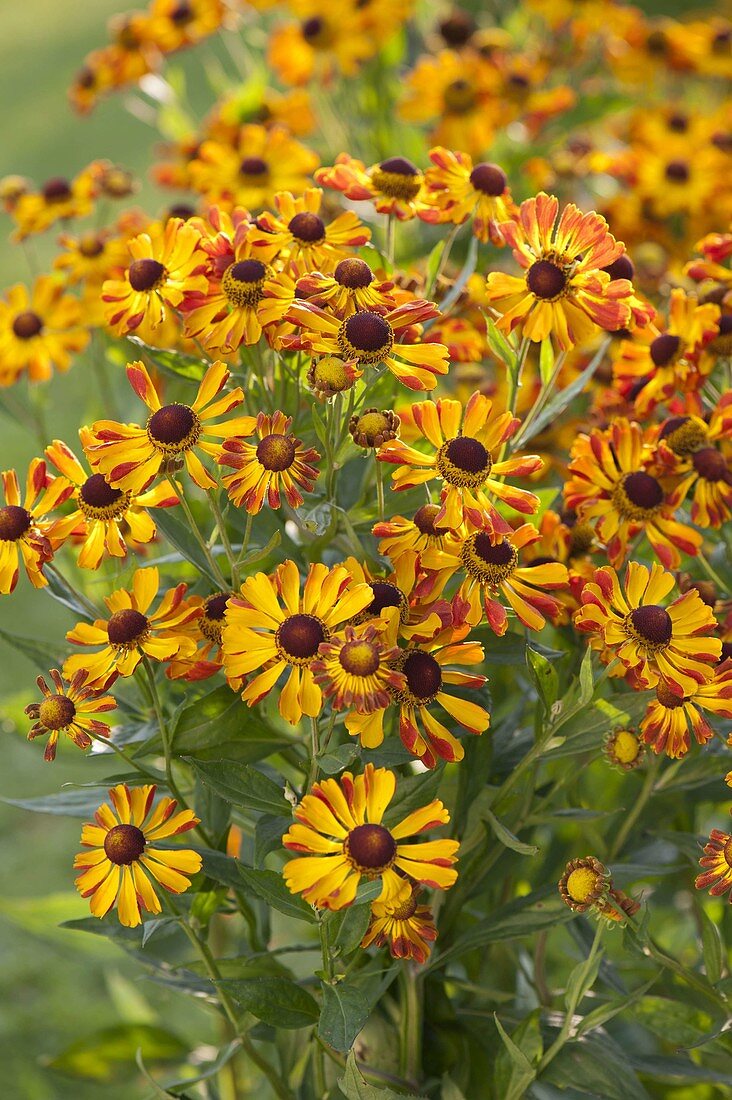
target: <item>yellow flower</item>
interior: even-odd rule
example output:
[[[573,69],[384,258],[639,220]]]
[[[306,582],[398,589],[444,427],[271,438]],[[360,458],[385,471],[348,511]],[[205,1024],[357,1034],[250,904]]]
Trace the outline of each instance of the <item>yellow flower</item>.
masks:
[[[386,312],[397,305],[393,292],[396,285],[390,281],[376,281],[376,275],[365,261],[357,257],[349,257],[339,261],[330,276],[318,271],[312,271],[297,280],[297,293],[300,298],[313,298],[327,310],[331,311],[342,319],[363,310]]]
[[[109,725],[96,719],[96,714],[113,710],[117,707],[114,698],[87,686],[87,674],[85,670],[78,671],[73,677],[69,686],[65,686],[58,670],[52,668],[50,675],[56,690],[52,692],[43,676],[38,676],[36,682],[44,697],[41,703],[32,703],[25,707],[25,714],[35,722],[27,735],[29,741],[48,734],[48,739],[44,753],[44,759],[49,762],[55,759],[59,734],[67,735],[80,749],[87,749],[92,743],[92,734],[98,737],[109,737],[110,731]]]
[[[315,681],[321,686],[334,709],[353,709],[360,714],[368,714],[379,708],[388,707],[393,694],[406,688],[406,678],[394,666],[400,655],[399,648],[384,641],[383,634],[373,624],[357,629],[347,624],[343,633],[333,636],[329,641],[321,643],[318,656],[311,667]]]
[[[94,170],[87,168],[71,181],[61,177],[50,178],[37,192],[28,189],[18,197],[10,212],[13,219],[17,226],[16,238],[21,240],[29,235],[42,232],[59,220],[85,216],[92,211],[98,191]]]
[[[409,122],[426,122],[431,124],[430,139],[436,143],[463,150],[472,155],[479,154],[491,146],[500,117],[499,76],[497,67],[475,50],[460,51],[444,50],[435,56],[426,55],[419,59],[414,69],[406,75],[404,95],[398,109],[401,117]]]
[[[403,843],[408,837],[449,822],[449,814],[439,799],[411,813],[389,829],[382,822],[396,789],[396,775],[386,769],[367,764],[363,774],[355,777],[349,772],[343,773],[338,780],[328,779],[314,785],[312,793],[305,795],[295,812],[297,820],[283,837],[284,847],[301,854],[284,865],[283,872],[286,884],[292,893],[301,893],[307,901],[319,908],[339,910],[353,903],[362,876],[381,880],[382,889],[377,901],[386,904],[407,901],[414,882],[438,889],[448,889],[456,882],[457,872],[453,866],[459,841],[448,839],[415,843]]]
[[[317,184],[340,191],[348,198],[355,201],[370,200],[378,213],[392,215],[401,221],[408,220],[416,216],[422,206],[424,179],[422,172],[407,158],[400,156],[391,157],[367,169],[363,162],[344,152],[338,154],[333,166],[318,169],[314,174]]]
[[[421,964],[427,961],[431,951],[431,944],[437,939],[437,931],[430,907],[418,903],[419,888],[413,888],[410,895],[405,901],[372,902],[370,924],[360,946],[364,948],[373,945],[380,947],[388,943],[392,958],[412,959]]]
[[[728,719],[732,719],[732,661],[728,658],[716,667],[708,682],[697,685],[693,693],[680,697],[673,692],[661,680],[656,687],[656,698],[649,703],[645,715],[640,724],[640,729],[646,744],[650,745],[656,754],[664,753],[672,759],[680,759],[690,750],[692,733],[697,744],[706,744],[714,735],[714,731],[700,711],[704,710]]]
[[[237,507],[243,507],[252,515],[258,514],[266,503],[269,508],[275,509],[281,507],[281,490],[289,506],[296,510],[304,501],[296,485],[311,493],[319,472],[316,465],[321,456],[314,448],[307,448],[290,431],[293,419],[276,410],[271,416],[264,413],[259,414],[250,431],[240,433],[237,438],[225,440],[218,462],[224,466],[232,467],[236,472],[224,477],[222,482],[230,498]],[[258,442],[255,446],[245,439],[256,434]]]
[[[624,771],[634,770],[643,762],[645,751],[642,742],[633,730],[625,729],[616,729],[606,736],[604,743],[604,752],[607,759],[614,766]]]
[[[191,877],[201,869],[202,859],[198,853],[188,849],[163,849],[155,847],[156,843],[194,828],[200,820],[188,809],[176,812],[177,802],[169,797],[162,798],[151,812],[156,790],[155,784],[132,788],[122,783],[108,791],[112,806],[103,803],[95,813],[95,822],[83,825],[81,841],[84,850],[75,856],[74,867],[82,872],[75,880],[76,888],[83,898],[90,898],[91,915],[102,919],[116,903],[120,924],[134,928],[142,922],[141,908],[155,915],[161,912],[161,906],[151,879],[173,894],[180,894],[189,888]]]
[[[705,869],[695,880],[695,888],[700,889],[709,889],[710,896],[721,897],[732,889],[732,835],[713,829],[710,835],[708,843],[704,846],[704,853],[698,863]]]
[[[278,192],[274,197],[276,215],[266,211],[257,219],[256,227],[252,232],[252,244],[255,249],[259,246],[276,246],[283,252],[287,262],[287,269],[294,275],[305,275],[310,272],[330,273],[340,261],[349,256],[352,249],[365,245],[371,239],[371,231],[364,226],[353,211],[344,211],[327,224],[320,215],[323,193],[319,188],[308,188],[301,197],[296,198],[288,191]]]
[[[54,552],[63,539],[56,540],[52,534],[54,521],[48,516],[72,494],[73,486],[64,478],[53,478],[48,474],[45,462],[40,459],[33,459],[29,467],[26,483],[25,499],[21,498],[20,484],[15,470],[6,470],[1,473],[5,502],[0,508],[0,594],[10,594],[17,584],[21,561],[33,586],[40,589],[49,583],[43,573],[43,566],[53,558]]]
[[[232,24],[232,10],[224,0],[153,0],[148,9],[148,33],[151,40],[164,53],[192,46],[219,31],[227,21]]]
[[[51,377],[54,369],[64,373],[71,365],[73,355],[83,350],[89,341],[89,333],[82,325],[82,307],[77,299],[64,293],[64,288],[60,278],[42,274],[30,290],[21,284],[9,288],[4,299],[0,299],[0,387],[14,384],[25,370],[31,382],[46,381]]]
[[[499,165],[487,162],[474,163],[467,153],[438,146],[430,150],[429,156],[433,166],[425,174],[425,209],[418,214],[424,221],[434,224],[449,222],[459,225],[472,217],[474,234],[481,242],[502,246],[505,242],[499,226],[514,217],[519,211],[512,198],[506,174]]]

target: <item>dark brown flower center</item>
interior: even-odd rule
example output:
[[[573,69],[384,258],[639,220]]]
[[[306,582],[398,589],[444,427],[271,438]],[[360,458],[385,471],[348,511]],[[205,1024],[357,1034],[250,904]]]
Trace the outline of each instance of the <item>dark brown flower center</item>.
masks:
[[[341,260],[337,265],[334,272],[334,279],[341,285],[351,289],[360,289],[369,286],[375,277],[373,271],[365,261],[354,257]]]
[[[418,509],[413,518],[414,524],[422,534],[432,536],[437,536],[441,533],[440,529],[435,527],[435,519],[440,510],[440,506],[435,504],[425,504]]]
[[[104,851],[110,861],[116,865],[128,865],[139,859],[145,849],[146,843],[145,836],[141,829],[131,824],[121,824],[113,827],[107,832],[104,841]]]
[[[40,316],[36,313],[32,311],[24,311],[16,316],[13,321],[12,326],[13,331],[16,337],[23,340],[31,339],[39,334],[43,327],[43,322]]]
[[[658,506],[664,499],[663,489],[656,479],[643,471],[638,471],[626,475],[623,482],[624,491],[631,503],[642,509],[649,510]]]
[[[611,280],[622,279],[632,280],[635,272],[634,265],[628,256],[624,254],[619,257],[609,265],[602,270],[610,275]]]
[[[195,427],[196,419],[194,412],[189,406],[175,403],[170,405],[163,406],[150,417],[148,424],[148,433],[152,438],[162,444],[177,444],[183,441]]]
[[[48,180],[42,187],[42,195],[47,202],[51,203],[67,201],[71,197],[72,193],[71,187],[69,183],[65,178],[59,177],[55,177]]]
[[[447,45],[453,48],[463,46],[470,40],[477,28],[475,21],[469,13],[460,10],[456,10],[439,23],[438,29],[441,36]]]
[[[164,265],[151,258],[146,258],[133,261],[130,265],[128,271],[129,283],[136,292],[143,292],[151,290],[161,281],[165,274]]]
[[[724,457],[715,447],[706,447],[694,453],[692,460],[695,470],[705,480],[712,482],[718,482],[729,478],[729,471]]]
[[[507,566],[513,561],[515,552],[513,547],[506,539],[493,544],[488,534],[480,532],[476,535],[474,541],[475,553],[486,563],[490,565]]]
[[[124,494],[122,490],[113,487],[98,473],[90,476],[80,488],[79,494],[82,501],[93,508],[105,508],[117,503]]]
[[[380,652],[377,646],[367,640],[354,640],[344,644],[339,653],[339,661],[343,669],[349,674],[360,677],[366,677],[372,675],[378,670],[380,663]]]
[[[94,258],[100,255],[104,250],[104,241],[98,234],[92,233],[87,233],[80,238],[79,243],[79,250],[80,254],[87,258]]]
[[[134,609],[128,608],[113,613],[107,624],[108,641],[113,645],[128,646],[138,641],[147,631],[149,627],[149,622],[146,616]]]
[[[420,174],[418,168],[409,160],[399,156],[385,159],[379,166],[382,171],[407,176],[417,176]]]
[[[665,645],[671,640],[673,629],[672,620],[666,609],[658,605],[646,605],[630,611],[630,620],[637,633],[645,640],[655,645]]]
[[[184,221],[188,220],[195,215],[196,211],[192,205],[183,203],[171,205],[168,209],[168,218],[178,218]]]
[[[728,659],[732,658],[732,642],[723,642],[722,645],[719,664]]]
[[[57,730],[62,729],[70,725],[76,715],[76,708],[71,699],[64,695],[55,695],[45,698],[39,709],[39,719],[48,730]]]
[[[362,311],[352,315],[345,323],[345,335],[352,346],[360,351],[373,352],[389,346],[392,336],[390,325],[378,314],[366,311]]]
[[[375,581],[370,584],[373,594],[373,598],[366,610],[370,617],[378,616],[383,609],[390,607],[402,607],[404,600],[404,595],[398,587],[386,581]]]
[[[307,19],[301,23],[301,32],[305,40],[312,46],[325,46],[330,40],[332,36],[324,19],[316,16]]]
[[[217,621],[224,618],[229,598],[228,594],[217,594],[208,598],[204,605],[204,613],[207,618]]]
[[[457,79],[446,86],[444,93],[444,104],[447,111],[453,114],[466,114],[475,108],[477,100],[475,87],[466,79]]]
[[[266,470],[280,472],[289,468],[295,459],[296,449],[296,442],[293,436],[280,434],[271,434],[264,437],[257,446],[256,455],[259,462]]]
[[[189,22],[194,18],[194,12],[191,4],[186,2],[181,2],[176,5],[168,15],[172,22],[178,25],[184,25]]]
[[[664,175],[669,182],[682,184],[688,182],[690,175],[690,168],[687,162],[682,160],[673,160],[666,165]]]
[[[408,654],[402,666],[402,671],[405,675],[410,692],[419,700],[427,700],[433,698],[439,691],[442,685],[442,675],[440,666],[434,657],[425,652],[415,651]]]
[[[680,113],[675,113],[668,117],[668,128],[675,133],[686,133],[689,127],[689,119],[687,115]]]
[[[322,642],[326,640],[326,635],[322,622],[314,616],[307,614],[295,614],[284,620],[277,632],[277,641],[286,655],[300,661],[304,661],[315,657]]]
[[[481,442],[471,437],[458,437],[449,442],[446,449],[447,456],[452,463],[461,470],[470,473],[477,473],[484,470],[491,460],[490,454]]]
[[[302,212],[295,215],[288,224],[288,228],[294,237],[307,243],[315,243],[323,240],[325,236],[325,224],[319,216],[310,212]]]
[[[474,188],[490,196],[499,196],[505,191],[507,184],[507,175],[497,164],[484,162],[475,166],[470,175],[470,181]]]
[[[32,522],[31,514],[25,509],[16,505],[7,505],[0,508],[0,541],[16,541],[22,537],[30,527]]]
[[[388,197],[404,201],[412,201],[418,193],[422,184],[422,176],[418,169],[412,162],[405,158],[397,156],[385,160],[371,172],[372,182],[379,191]]]
[[[240,174],[245,177],[250,177],[254,178],[267,176],[268,172],[268,168],[267,164],[262,158],[256,157],[244,157],[240,163]]]
[[[397,847],[396,842],[389,831],[383,825],[373,824],[363,824],[356,827],[349,832],[345,841],[345,851],[356,866],[371,872],[378,872],[387,869],[393,862],[396,855]]]
[[[265,264],[259,260],[253,259],[249,259],[235,263],[228,268],[227,272],[234,281],[242,283],[255,283],[265,278],[267,271]]]
[[[655,338],[651,344],[649,349],[651,358],[654,364],[659,367],[665,366],[672,361],[679,349],[681,341],[679,337],[669,333],[665,333]]]
[[[559,266],[547,260],[541,260],[536,262],[530,267],[526,277],[527,286],[533,294],[544,300],[551,300],[561,295],[566,285],[566,276]]]

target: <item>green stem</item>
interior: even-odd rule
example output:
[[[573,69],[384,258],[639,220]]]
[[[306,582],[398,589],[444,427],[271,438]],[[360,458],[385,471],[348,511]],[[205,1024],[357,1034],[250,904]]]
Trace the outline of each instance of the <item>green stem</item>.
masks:
[[[429,299],[431,295],[436,288],[449,260],[450,254],[454,243],[465,222],[453,225],[445,240],[443,251],[437,268],[434,275],[425,288],[424,297]]]
[[[614,860],[619,854],[645,806],[652,794],[659,767],[659,759],[654,757],[649,761],[643,784],[640,792],[632,807],[625,817],[622,825],[616,835],[608,853],[608,861]]]
[[[307,783],[307,791],[310,791],[317,778],[318,772],[318,764],[319,742],[317,719],[311,717],[311,742],[310,765]]]
[[[714,569],[705,556],[699,551],[697,558],[702,568],[709,578],[717,587],[719,596],[729,593],[729,586],[719,575]]]
[[[119,746],[115,745],[111,737],[107,738],[99,735],[88,729],[87,732],[92,739],[110,749],[124,761],[128,765],[138,771],[142,775],[156,784],[158,781],[158,777],[146,768],[129,757]]]
[[[191,532],[198,543],[210,568],[212,575],[223,591],[228,591],[229,587],[214,558],[208,545],[203,537],[183,491],[182,485],[177,484],[171,474],[166,474],[166,478],[174,491],[189,525]]]
[[[214,513],[224,549],[229,565],[231,573],[231,587],[235,592],[239,587],[239,580],[237,560],[234,555],[232,547],[226,527],[226,523],[218,498],[218,489],[209,489],[208,494],[212,509]]]
[[[537,1078],[556,1056],[570,1038],[574,1022],[574,1015],[580,1001],[587,991],[579,984],[576,994],[567,1002],[565,1018],[558,1037],[545,1053],[537,1070]],[[585,963],[586,973],[588,972],[597,954],[604,929],[602,924],[598,924],[590,951]]]
[[[419,977],[411,964],[405,963],[400,976],[402,987],[402,999],[401,1060],[400,1071],[413,1086],[418,1087],[421,1075],[421,1054],[422,1020],[421,1000],[418,988]]]
[[[532,407],[529,411],[522,424],[512,441],[512,450],[517,449],[521,444],[522,440],[526,438],[529,428],[545,407],[548,401],[566,359],[566,352],[560,352],[556,359],[551,375],[542,389]]]
[[[251,537],[253,518],[253,514],[248,512],[247,517],[245,531],[240,551],[236,562],[237,580],[237,588],[238,586],[239,575],[238,568],[246,555]]]
[[[377,497],[378,515],[380,520],[384,520],[385,516],[384,481],[384,473],[382,463],[375,458],[376,487],[377,491]]]
[[[396,230],[396,220],[394,215],[389,214],[387,218],[385,241],[385,251],[387,260],[392,267],[394,263]]]

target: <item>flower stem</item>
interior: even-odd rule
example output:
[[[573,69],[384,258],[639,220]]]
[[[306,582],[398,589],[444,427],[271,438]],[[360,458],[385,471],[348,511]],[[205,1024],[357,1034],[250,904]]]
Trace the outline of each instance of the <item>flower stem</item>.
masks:
[[[401,1064],[399,1070],[414,1087],[418,1086],[421,1074],[421,1055],[422,1021],[421,999],[418,988],[419,979],[414,967],[406,962],[400,975],[402,990]]]
[[[221,587],[223,591],[227,591],[228,585],[215,560],[208,545],[203,537],[183,491],[182,485],[177,484],[172,475],[166,473],[166,478],[176,494],[191,531],[199,545],[211,571],[212,576]]]
[[[208,494],[212,509],[214,513],[224,549],[229,565],[231,573],[231,587],[236,591],[239,587],[239,582],[238,563],[233,551],[226,527],[226,523],[218,498],[218,490],[214,489],[209,489]]]
[[[396,225],[396,218],[391,213],[387,218],[385,242],[385,252],[389,264],[393,266],[395,253]]]
[[[383,465],[375,458],[376,487],[377,491],[378,514],[381,521],[385,518],[385,510],[384,487],[383,481],[384,477]]]
[[[714,569],[706,557],[699,551],[697,558],[702,568],[709,578],[718,588],[720,597],[724,594],[729,594],[729,586],[719,575]]]
[[[621,827],[616,835],[608,853],[608,860],[613,860],[619,855],[631,831],[652,794],[657,776],[660,762],[656,756],[648,762],[647,769],[642,788],[632,807],[626,816]]]

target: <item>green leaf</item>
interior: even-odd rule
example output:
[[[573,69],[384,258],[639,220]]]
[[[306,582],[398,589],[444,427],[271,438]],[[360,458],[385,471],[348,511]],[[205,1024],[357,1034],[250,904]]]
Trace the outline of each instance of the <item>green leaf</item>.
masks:
[[[500,822],[491,811],[486,809],[482,813],[488,821],[495,834],[504,846],[520,854],[530,856],[536,855],[539,851],[538,846],[523,843]]]
[[[91,820],[99,806],[108,796],[108,786],[80,789],[72,789],[28,799],[20,799],[0,798],[0,801],[13,806],[38,813],[44,813],[59,816],[68,816]],[[135,783],[131,776],[128,782]]]
[[[522,447],[531,439],[542,432],[547,427],[556,421],[572,401],[583,392],[585,385],[589,382],[604,358],[610,341],[609,336],[601,345],[586,368],[547,403],[543,409],[529,425],[526,431],[522,432],[520,436],[520,443]]]
[[[290,744],[241,702],[240,697],[225,684],[199,699],[180,711],[172,733],[172,751],[182,756],[194,756],[199,759],[215,758],[221,760],[222,756],[243,763],[252,763]],[[145,754],[161,751],[162,744],[157,738],[143,746]]]
[[[210,787],[229,803],[242,809],[290,817],[291,807],[285,798],[281,788],[264,774],[249,765],[227,760],[204,762],[188,756],[182,758],[191,765],[204,784]]]
[[[465,263],[451,289],[439,303],[441,313],[446,314],[458,300],[466,284],[476,268],[478,255],[478,239],[473,235],[470,242]]]
[[[305,989],[288,979],[263,977],[241,980],[225,980],[215,983],[226,990],[240,1008],[252,1014],[272,1027],[288,1029],[297,1029],[312,1025],[319,1017],[319,1010],[316,1001]]]
[[[362,990],[343,982],[335,985],[323,983],[323,1001],[318,1028],[318,1033],[323,1040],[336,1050],[345,1053],[351,1048],[357,1036],[369,1018],[371,1007]]]
[[[555,358],[553,347],[550,336],[541,341],[539,359],[539,367],[540,379],[543,386],[546,386],[550,379],[553,371]]]
[[[345,910],[344,914],[333,945],[341,955],[347,955],[360,945],[370,922],[371,912],[371,904],[353,904]]]
[[[593,1010],[584,1017],[577,1028],[576,1037],[580,1038],[595,1029],[600,1027],[620,1013],[633,1006],[640,997],[659,979],[655,976],[626,997],[604,1004]]]
[[[51,1069],[64,1074],[99,1081],[109,1081],[118,1076],[128,1077],[132,1073],[136,1052],[140,1051],[146,1062],[160,1064],[183,1061],[189,1049],[178,1037],[161,1027],[145,1024],[121,1024],[97,1031],[76,1041],[47,1064]]]
[[[486,332],[488,344],[496,359],[507,366],[511,370],[515,369],[517,362],[517,353],[504,335],[498,328],[494,319],[489,314],[484,313],[486,324]]]
[[[206,369],[206,363],[197,357],[177,351],[169,351],[148,345],[137,336],[127,336],[128,340],[139,347],[147,358],[151,359],[159,370],[174,378],[198,384],[202,379]]]
[[[536,1070],[523,1051],[506,1032],[496,1013],[494,1013],[494,1020],[500,1037],[512,1065],[512,1070],[505,1089],[501,1089],[502,1100],[518,1100],[525,1095],[527,1086],[536,1078]]]
[[[405,1100],[406,1096],[414,1100],[424,1100],[424,1097],[416,1097],[415,1094],[397,1093],[388,1087],[382,1088],[374,1086],[366,1082],[359,1069],[353,1050],[347,1056],[346,1067],[344,1076],[338,1079],[338,1086],[347,1100]],[[364,1071],[368,1072],[368,1067],[364,1067]]]
[[[699,912],[704,963],[708,980],[714,985],[719,981],[722,975],[724,964],[724,947],[719,928],[701,906]]]
[[[427,257],[426,270],[425,297],[429,297],[434,287],[437,274],[447,241],[447,237],[443,237],[432,249]]]
[[[683,1057],[670,1055],[656,1056],[647,1056],[631,1055],[632,1066],[639,1072],[652,1078],[655,1082],[666,1081],[675,1084],[686,1084],[693,1085],[701,1082],[723,1085],[728,1089],[732,1088],[732,1072],[726,1073],[697,1063]]]
[[[599,949],[594,955],[583,960],[572,969],[567,981],[564,1000],[565,1006],[569,1012],[574,1012],[596,980],[602,959],[602,953]]]
[[[317,918],[311,906],[306,903],[300,896],[292,894],[287,887],[281,875],[274,871],[268,870],[257,870],[238,864],[239,875],[250,892],[255,894],[269,905],[286,915],[312,924],[317,923]]]
[[[359,757],[358,749],[355,744],[351,743],[339,746],[318,756],[318,765],[321,771],[327,775],[334,775],[339,773],[354,762]]]
[[[187,525],[177,518],[172,508],[160,508],[155,510],[155,521],[158,529],[185,560],[195,567],[198,571],[208,577],[215,587],[219,588],[220,582],[213,572],[198,542],[193,535]]]
[[[559,680],[556,670],[549,660],[531,646],[526,647],[526,659],[527,665],[538,694],[544,706],[545,713],[549,714],[553,705],[557,700],[559,692]]]
[[[239,873],[239,863],[235,858],[227,856],[223,852],[202,848],[197,848],[203,859],[203,873],[208,877],[235,890],[241,889],[242,885]]]
[[[691,1046],[711,1029],[713,1021],[711,1016],[694,1005],[683,1001],[659,996],[644,996],[635,1006],[632,1011],[633,1018],[665,1041],[679,1047]]]
[[[0,629],[0,638],[14,650],[21,653],[40,669],[47,671],[51,668],[60,667],[62,661],[65,648],[62,642],[50,644],[40,643],[33,639],[10,633]]]
[[[592,1035],[565,1045],[538,1078],[562,1089],[574,1090],[584,1096],[603,1098],[603,1100],[648,1100],[648,1094],[635,1074],[621,1047],[607,1037]]]

